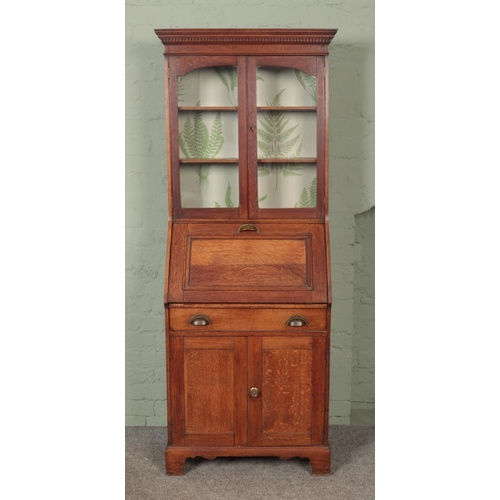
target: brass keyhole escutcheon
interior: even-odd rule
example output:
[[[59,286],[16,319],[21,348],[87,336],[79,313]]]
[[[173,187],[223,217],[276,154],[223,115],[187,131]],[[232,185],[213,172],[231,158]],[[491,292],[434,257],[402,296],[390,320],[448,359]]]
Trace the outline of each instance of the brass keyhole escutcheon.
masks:
[[[259,391],[256,387],[252,387],[249,392],[250,396],[254,398],[258,396],[259,395]]]

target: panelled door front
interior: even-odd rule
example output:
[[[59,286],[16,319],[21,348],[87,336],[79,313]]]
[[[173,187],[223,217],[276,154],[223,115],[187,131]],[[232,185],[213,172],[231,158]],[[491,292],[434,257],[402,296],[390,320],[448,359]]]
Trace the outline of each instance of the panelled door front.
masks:
[[[171,337],[171,400],[173,407],[172,418],[173,444],[178,446],[201,445],[241,445],[246,439],[246,341],[245,337]]]
[[[249,400],[249,445],[254,446],[270,446],[323,444],[325,381],[325,336],[264,336],[249,338],[249,384],[260,392],[251,394]]]
[[[176,336],[171,338],[171,401],[173,405],[172,443],[178,446],[208,445],[245,446],[274,446],[323,444],[325,391],[325,351],[326,337],[317,335],[297,336],[271,336],[230,336],[208,337]]]

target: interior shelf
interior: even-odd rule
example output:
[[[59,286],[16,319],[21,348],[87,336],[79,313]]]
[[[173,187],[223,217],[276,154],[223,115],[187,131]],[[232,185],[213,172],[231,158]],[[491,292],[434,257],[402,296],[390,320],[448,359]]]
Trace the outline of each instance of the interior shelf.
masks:
[[[315,112],[317,110],[316,106],[257,106],[257,111],[311,111]]]
[[[238,164],[238,158],[180,158],[178,163],[185,164],[204,164],[202,163],[211,164]]]
[[[239,109],[235,106],[179,106],[177,111],[236,111]]]
[[[302,158],[298,157],[294,157],[292,158],[258,158],[258,163],[316,163],[317,159],[313,157],[306,157]]]

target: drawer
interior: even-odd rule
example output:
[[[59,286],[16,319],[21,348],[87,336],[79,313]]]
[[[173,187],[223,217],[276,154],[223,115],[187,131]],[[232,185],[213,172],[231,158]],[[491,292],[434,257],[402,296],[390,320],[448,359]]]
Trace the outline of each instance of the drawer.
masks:
[[[169,308],[170,331],[195,331],[199,332],[222,331],[279,331],[283,332],[322,331],[327,331],[326,318],[326,307],[313,308],[297,307],[275,308],[263,307],[252,308],[244,307],[206,307],[202,306],[190,307],[174,307]]]

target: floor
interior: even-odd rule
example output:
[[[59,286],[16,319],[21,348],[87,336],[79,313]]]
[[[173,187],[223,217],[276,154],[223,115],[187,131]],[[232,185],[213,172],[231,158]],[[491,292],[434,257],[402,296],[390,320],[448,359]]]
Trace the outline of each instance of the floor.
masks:
[[[166,476],[164,470],[164,450],[166,442],[166,427],[126,427],[126,500],[189,500],[193,499],[220,500],[224,499],[237,500],[299,499],[330,500],[374,500],[375,427],[354,426],[330,426],[329,438],[332,455],[331,475],[327,477],[311,477],[309,460],[299,458],[283,461],[276,457],[254,458],[218,458],[212,461],[199,458],[186,460],[184,476]]]

